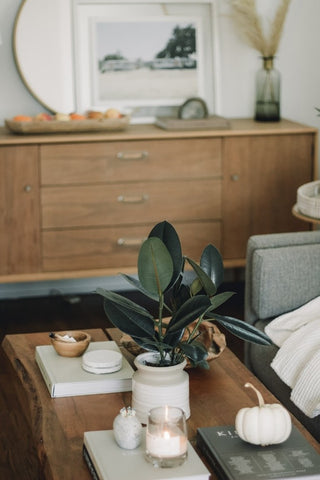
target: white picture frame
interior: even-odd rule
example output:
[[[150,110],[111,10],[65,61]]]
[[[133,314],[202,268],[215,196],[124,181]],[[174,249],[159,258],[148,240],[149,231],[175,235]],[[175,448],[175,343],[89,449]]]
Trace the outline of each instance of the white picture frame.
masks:
[[[175,114],[182,103],[189,97],[200,97],[207,103],[209,113],[216,113],[216,94],[218,85],[215,53],[217,49],[214,0],[179,1],[162,3],[154,0],[138,2],[130,0],[102,0],[93,2],[89,0],[74,0],[74,15],[76,107],[78,111],[95,110],[103,111],[109,108],[116,108],[125,113],[130,113],[133,123],[153,122],[156,116]],[[166,41],[175,26],[181,29],[191,26],[195,34],[196,48],[192,57],[195,61],[196,67],[191,69],[183,68],[151,70],[150,66],[152,51],[154,57],[158,49],[166,47]],[[101,73],[101,62],[104,57],[108,58],[117,52],[127,63],[125,67],[132,70]],[[144,69],[137,67],[139,56]],[[160,35],[163,42],[157,40]]]

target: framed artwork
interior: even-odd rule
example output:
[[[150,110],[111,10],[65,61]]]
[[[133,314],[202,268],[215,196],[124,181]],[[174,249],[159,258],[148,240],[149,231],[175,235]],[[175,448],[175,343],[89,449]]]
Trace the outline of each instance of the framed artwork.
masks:
[[[76,101],[78,110],[118,108],[122,111],[131,113],[134,123],[153,121],[155,116],[173,114],[186,99],[192,97],[201,97],[207,103],[210,113],[215,112],[216,81],[214,28],[214,8],[213,1],[159,3],[151,0],[141,3],[126,1],[112,2],[108,0],[97,2],[75,0],[75,65]]]

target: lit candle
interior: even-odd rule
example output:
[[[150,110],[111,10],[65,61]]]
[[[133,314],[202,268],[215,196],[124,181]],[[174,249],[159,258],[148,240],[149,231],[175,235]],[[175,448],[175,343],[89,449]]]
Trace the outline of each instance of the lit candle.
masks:
[[[146,436],[146,448],[147,458],[156,465],[161,466],[174,466],[183,463],[187,455],[187,437],[185,417],[183,412],[180,408],[166,406],[152,409],[149,414]]]
[[[182,454],[186,452],[187,448],[187,444],[185,436],[181,433],[181,435],[165,430],[159,435],[153,435],[147,432],[146,441],[147,448],[150,454],[155,456],[162,457],[174,457]]]

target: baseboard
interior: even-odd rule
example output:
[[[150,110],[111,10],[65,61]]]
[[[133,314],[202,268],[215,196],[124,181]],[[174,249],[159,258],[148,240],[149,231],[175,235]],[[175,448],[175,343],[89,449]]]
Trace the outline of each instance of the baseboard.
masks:
[[[92,294],[99,287],[115,291],[127,291],[134,290],[134,287],[125,280],[120,274],[116,276],[100,277],[94,277],[78,279],[69,279],[46,281],[11,283],[0,284],[0,299],[8,299],[34,297],[42,297],[54,295],[63,295]],[[244,276],[243,269],[226,269],[224,273],[224,281],[229,282],[242,280]],[[186,278],[194,273],[187,271],[185,272]]]
[[[109,277],[98,277],[79,279],[72,279],[48,281],[12,283],[1,284],[0,289],[0,299],[8,299],[34,297],[41,297],[55,295],[61,295],[92,294],[99,287],[115,291],[128,290],[135,289],[120,276],[111,276]]]

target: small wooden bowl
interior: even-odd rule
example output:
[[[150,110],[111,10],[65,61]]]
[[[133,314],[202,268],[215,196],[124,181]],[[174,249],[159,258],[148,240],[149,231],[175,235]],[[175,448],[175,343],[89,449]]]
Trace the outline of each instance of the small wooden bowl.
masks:
[[[91,336],[87,333],[83,331],[64,331],[60,332],[55,332],[62,337],[65,335],[72,337],[77,341],[75,342],[67,342],[55,337],[54,338],[50,337],[51,342],[54,348],[59,355],[67,357],[76,357],[80,356],[85,352],[88,347],[91,340]]]

